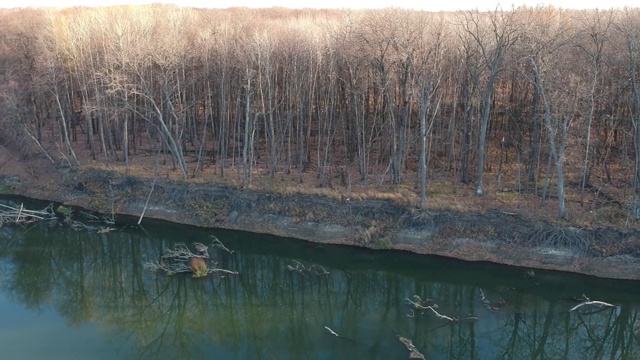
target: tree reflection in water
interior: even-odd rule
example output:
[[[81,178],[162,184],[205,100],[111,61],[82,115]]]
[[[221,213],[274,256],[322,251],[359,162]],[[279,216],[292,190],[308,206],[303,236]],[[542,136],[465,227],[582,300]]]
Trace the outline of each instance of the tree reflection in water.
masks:
[[[526,270],[482,264],[470,264],[403,253],[375,252],[349,248],[321,247],[316,244],[245,233],[204,230],[153,222],[149,232],[126,226],[107,234],[77,232],[61,226],[38,225],[30,229],[3,227],[0,242],[1,290],[3,294],[33,312],[52,306],[65,319],[69,327],[90,323],[98,324],[103,331],[97,334],[106,345],[119,348],[123,358],[167,358],[284,359],[402,359],[409,355],[397,336],[407,337],[429,359],[640,359],[638,347],[638,293],[631,283],[606,281],[573,275],[538,272],[535,279],[526,276]],[[168,276],[145,272],[141,266],[145,261],[158,259],[163,249],[177,242],[201,241],[213,233],[235,253],[211,252],[219,267],[240,271],[238,276],[211,275],[203,279],[194,279],[187,275]],[[448,323],[428,313],[413,312],[402,300],[416,295],[434,300],[439,306],[438,313],[463,319],[455,323]],[[568,312],[575,303],[569,299],[583,293],[619,306],[598,311],[594,308]],[[299,273],[286,268],[295,262],[322,265],[330,274]],[[501,307],[492,308],[480,301],[481,294],[489,301],[503,300]],[[330,336],[324,326],[334,329],[341,337]],[[479,319],[465,321],[471,314]],[[34,341],[25,335],[24,342]]]

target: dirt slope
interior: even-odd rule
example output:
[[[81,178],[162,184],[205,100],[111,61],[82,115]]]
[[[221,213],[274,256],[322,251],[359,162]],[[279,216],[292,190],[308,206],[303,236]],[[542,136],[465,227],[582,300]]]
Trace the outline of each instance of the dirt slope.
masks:
[[[216,185],[199,184],[163,179],[142,179],[103,170],[89,169],[85,170],[57,169],[44,160],[18,161],[4,155],[0,169],[0,191],[64,203],[106,213],[113,212],[139,216],[146,207],[145,216],[187,224],[272,234],[323,243],[354,245],[380,249],[396,249],[451,257],[472,261],[486,261],[525,267],[569,271],[609,278],[640,279],[640,232],[609,228],[585,229],[562,227],[539,221],[525,220],[517,215],[496,210],[480,213],[460,213],[425,211],[380,200],[340,201],[321,196],[299,195],[288,196]],[[153,187],[148,203],[147,198]]]

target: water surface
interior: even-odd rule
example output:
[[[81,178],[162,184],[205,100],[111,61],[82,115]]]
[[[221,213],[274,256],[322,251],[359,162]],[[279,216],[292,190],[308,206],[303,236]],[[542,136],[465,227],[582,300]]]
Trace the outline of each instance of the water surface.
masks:
[[[456,261],[401,252],[364,250],[346,247],[323,246],[302,241],[248,233],[195,228],[146,219],[139,228],[133,219],[121,218],[112,232],[77,231],[64,224],[44,223],[0,228],[0,359],[408,359],[409,353],[398,337],[408,338],[427,359],[638,359],[640,288],[636,282],[606,280],[572,274],[540,271],[530,273],[527,269]],[[212,259],[221,268],[238,271],[239,275],[211,275],[197,280],[186,274],[168,275],[144,271],[143,263],[160,258],[162,251],[176,243],[209,242],[210,234],[220,239],[234,254],[212,250]],[[416,295],[434,301],[438,313],[458,320],[450,323],[428,310],[420,312],[405,302]],[[616,304],[614,308],[585,307],[569,312],[583,293],[591,299]],[[300,273],[287,269],[297,263],[321,266],[330,274]],[[331,335],[325,326],[341,336]]]

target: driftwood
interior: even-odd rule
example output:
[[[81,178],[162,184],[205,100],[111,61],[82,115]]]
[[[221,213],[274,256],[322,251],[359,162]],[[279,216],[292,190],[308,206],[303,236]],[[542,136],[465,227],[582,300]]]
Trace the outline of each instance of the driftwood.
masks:
[[[21,225],[41,221],[54,221],[63,223],[69,225],[73,230],[80,231],[94,231],[98,233],[107,233],[116,230],[116,228],[102,225],[90,225],[74,219],[72,219],[72,210],[61,205],[54,210],[54,204],[51,204],[42,210],[34,210],[26,209],[23,204],[17,205],[9,205],[0,203],[0,227],[4,224],[17,224]],[[91,219],[91,221],[97,221],[101,220],[97,216],[84,212],[80,212],[81,216]],[[110,223],[103,219],[102,223]]]
[[[112,227],[106,226],[96,226],[87,224],[77,220],[73,220],[68,217],[65,221],[73,230],[80,231],[93,231],[102,234],[117,230],[117,229]]]
[[[506,306],[508,304],[503,299],[499,299],[499,300],[493,303],[488,300],[485,295],[482,289],[480,289],[480,294],[481,296],[479,300],[486,308],[492,311],[496,311]]]
[[[160,261],[151,262],[147,262],[143,264],[145,270],[153,272],[162,271],[169,275],[191,272],[194,277],[202,277],[212,273],[222,273],[226,274],[237,275],[238,272],[230,270],[217,268],[208,264],[206,259],[209,259],[209,248],[217,245],[207,246],[201,243],[196,242],[192,243],[197,253],[192,252],[186,244],[182,243],[175,244],[172,249],[165,249]]]
[[[437,317],[441,319],[446,320],[450,322],[456,322],[460,319],[444,315],[439,313],[436,309],[438,305],[434,303],[429,299],[423,301],[418,295],[414,295],[414,300],[409,299],[405,297],[405,303],[412,305],[415,309],[424,310],[429,310]],[[425,305],[430,303],[432,305]],[[409,316],[412,317],[414,316]]]
[[[53,205],[50,205],[46,208],[42,210],[34,210],[26,209],[23,204],[11,206],[13,205],[0,204],[0,227],[3,224],[25,224],[45,220],[57,220],[57,216],[53,209]]]
[[[305,267],[301,262],[297,261],[294,260],[294,264],[292,265],[288,265],[286,266],[288,270],[292,271],[297,272],[302,275],[307,272],[312,273],[316,275],[328,275],[329,273],[325,268],[319,265],[315,265],[315,264],[308,267]]]
[[[600,301],[589,301],[578,304],[569,310],[570,311],[574,311],[583,306],[596,305],[600,307],[615,307],[615,305]]]
[[[338,334],[330,328],[328,326],[324,326],[325,329],[332,335],[337,336],[335,337],[340,337],[340,335]]]
[[[410,339],[399,336],[398,337],[399,341],[402,342],[410,353],[409,355],[409,359],[420,359],[424,360],[425,356],[417,350],[416,346],[414,345]]]
[[[353,339],[340,335],[336,332],[327,326],[324,326],[325,330],[327,330],[328,334],[336,337],[337,338],[348,341],[353,343],[360,344],[362,344]]]
[[[569,312],[572,312],[584,306],[596,306],[600,308],[611,307],[615,307],[615,305],[608,303],[600,301],[593,301],[591,300],[583,294],[581,298],[582,302],[570,309]]]

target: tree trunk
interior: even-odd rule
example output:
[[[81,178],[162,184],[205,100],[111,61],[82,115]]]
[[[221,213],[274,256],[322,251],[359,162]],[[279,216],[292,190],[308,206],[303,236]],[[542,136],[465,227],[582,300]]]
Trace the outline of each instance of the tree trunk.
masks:
[[[491,103],[493,95],[495,80],[497,76],[497,67],[491,69],[491,73],[486,87],[483,102],[483,107],[480,131],[478,139],[478,164],[476,184],[476,195],[480,196],[484,195],[483,179],[484,169],[485,151],[488,126],[490,114]]]
[[[245,89],[245,113],[244,136],[244,140],[242,154],[243,163],[242,184],[244,186],[248,186],[250,179],[250,165],[249,152],[250,140],[253,133],[251,123],[251,80],[247,77],[247,83]]]
[[[427,176],[426,155],[426,141],[427,133],[426,118],[430,105],[431,96],[430,95],[432,88],[432,83],[421,85],[420,121],[420,147],[419,166],[421,207],[426,208],[426,180]]]

